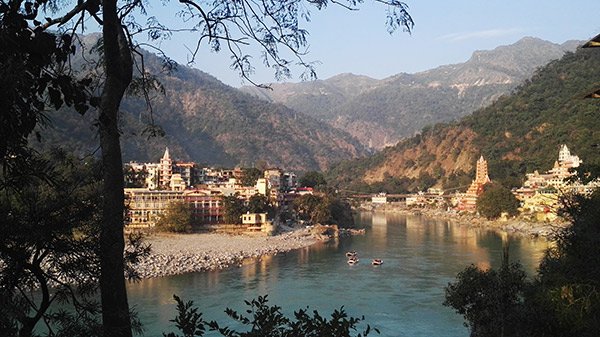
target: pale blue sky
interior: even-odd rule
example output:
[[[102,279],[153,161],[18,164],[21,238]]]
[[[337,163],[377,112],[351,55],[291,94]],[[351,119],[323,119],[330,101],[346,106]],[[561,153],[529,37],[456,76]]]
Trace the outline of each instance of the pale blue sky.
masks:
[[[303,25],[309,32],[310,53],[305,60],[322,62],[316,67],[319,79],[325,79],[340,73],[351,73],[365,75],[379,79],[403,72],[412,73],[429,69],[442,65],[467,61],[474,50],[489,50],[501,45],[511,44],[526,36],[532,36],[560,44],[571,39],[586,40],[600,33],[600,0],[581,1],[533,0],[504,1],[496,0],[464,0],[444,1],[406,0],[416,25],[411,35],[398,30],[392,35],[387,33],[385,25],[385,8],[366,0],[359,12],[350,12],[331,4],[325,11],[312,10],[312,21]],[[194,66],[216,77],[225,83],[236,87],[245,84],[235,71],[229,69],[229,56],[225,51],[215,54],[205,45],[203,51]],[[185,46],[192,48],[195,42],[188,36],[174,35],[170,41],[163,42],[162,48],[179,63],[186,63],[188,52]],[[254,81],[261,83],[275,82],[272,70],[263,67],[256,54]],[[168,22],[174,22],[172,8],[166,9],[156,3],[154,10],[169,14]],[[291,81],[299,81],[300,69],[295,69]],[[176,1],[172,1],[170,7],[178,5]]]

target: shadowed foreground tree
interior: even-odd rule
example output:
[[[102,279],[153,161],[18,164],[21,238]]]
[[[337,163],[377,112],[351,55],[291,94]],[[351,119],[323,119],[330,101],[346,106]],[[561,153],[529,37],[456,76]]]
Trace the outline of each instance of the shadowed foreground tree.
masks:
[[[456,283],[450,283],[446,289],[446,305],[455,308],[457,312],[464,316],[473,336],[517,336],[542,337],[546,336],[561,337],[577,336],[588,337],[597,336],[600,329],[600,194],[597,189],[590,195],[574,195],[566,197],[562,210],[572,224],[556,232],[555,245],[548,249],[532,282],[523,283],[524,274],[518,267],[505,268],[505,262],[499,271],[492,270],[482,271],[472,265],[458,274]]]
[[[449,283],[445,290],[445,305],[453,308],[464,317],[466,326],[470,328],[471,337],[491,337],[526,336],[522,330],[523,304],[523,295],[527,285],[525,273],[519,264],[511,264],[508,260],[508,248],[505,248],[502,265],[498,271],[493,269],[483,270],[474,265],[469,266],[458,274],[456,282]]]
[[[55,150],[36,158],[37,164],[36,169],[43,172],[44,180],[31,175],[26,183],[18,188],[6,188],[0,192],[0,336],[32,336],[37,325],[44,325],[51,336],[102,336],[102,327],[98,318],[99,308],[96,297],[100,265],[99,256],[99,230],[100,220],[98,208],[101,203],[100,184],[101,168],[98,162],[89,158],[82,160],[71,156],[60,150]],[[139,237],[131,237],[129,249],[125,254],[126,261],[134,262],[148,251],[140,246]],[[62,310],[50,310],[52,303],[61,303]],[[135,277],[133,269],[128,265],[128,276]]]
[[[578,195],[571,196],[564,201],[563,209],[572,225],[559,231],[556,236],[556,245],[548,250],[540,265],[536,286],[530,297],[531,306],[539,308],[535,316],[541,319],[537,322],[531,322],[536,328],[534,336],[541,336],[551,333],[555,336],[597,336],[600,329],[600,192],[597,188],[590,196]]]
[[[47,315],[51,303],[68,300],[83,318],[90,318],[89,329],[97,329],[99,323],[93,321],[94,313],[93,305],[87,307],[90,294],[96,289],[95,282],[99,269],[97,254],[97,235],[98,219],[97,208],[100,203],[98,178],[99,174],[98,166],[91,161],[84,165],[77,165],[76,160],[65,156],[63,152],[53,152],[51,161],[43,157],[44,166],[38,166],[50,180],[30,178],[28,184],[16,189],[8,189],[0,193],[0,290],[1,306],[5,311],[1,319],[15,323],[19,336],[31,336],[35,325],[44,321],[60,331],[62,327],[57,316]],[[0,330],[0,335],[6,336],[17,335]],[[39,290],[40,296],[35,296],[35,289]]]
[[[103,199],[100,235],[100,283],[104,336],[131,336],[131,324],[125,284],[123,252],[124,252],[123,219],[124,208],[123,175],[119,127],[119,106],[132,81],[139,83],[143,91],[153,84],[145,69],[139,48],[140,36],[145,33],[151,41],[170,37],[173,32],[152,16],[143,25],[135,20],[144,16],[146,2],[139,0],[80,0],[76,1],[38,0],[31,1],[13,0],[1,0],[0,5],[1,30],[7,29],[4,23],[16,18],[13,35],[22,39],[7,44],[8,52],[17,55],[11,60],[21,60],[27,65],[34,61],[34,55],[46,55],[39,52],[43,46],[49,45],[51,50],[58,50],[65,40],[52,35],[40,44],[36,43],[37,37],[56,29],[73,40],[76,31],[97,26],[102,32],[101,44],[102,70],[98,79],[97,96],[87,100],[83,88],[75,87],[71,94],[59,83],[60,90],[38,84],[48,80],[33,71],[31,90],[25,85],[20,87],[23,93],[36,93],[50,98],[50,102],[69,102],[71,97],[84,97],[83,101],[99,107],[96,122],[99,134],[103,180],[102,194]],[[232,67],[248,80],[253,68],[250,57],[244,49],[250,44],[262,48],[261,58],[263,63],[273,69],[277,78],[289,77],[293,65],[305,67],[304,78],[315,78],[315,72],[311,64],[302,59],[307,51],[307,32],[298,25],[303,19],[308,20],[310,7],[321,11],[331,4],[354,10],[363,4],[362,0],[329,1],[325,0],[252,1],[248,0],[234,1],[223,0],[209,1],[179,0],[181,10],[179,14],[191,32],[198,34],[197,48],[192,53],[192,61],[201,45],[206,43],[215,51],[225,50],[233,57]],[[26,105],[24,113],[16,118],[7,118],[20,103],[20,97],[10,97],[8,101],[3,101],[2,117],[18,131],[14,139],[31,133],[45,102],[33,104],[34,119],[29,114],[31,107]],[[410,31],[413,23],[404,3],[396,0],[375,0],[371,2],[387,6],[387,29],[391,32],[398,28]],[[75,76],[65,71],[67,78],[63,83],[74,83]],[[63,75],[51,75],[49,81],[64,79]],[[75,51],[71,45],[65,43],[67,53]],[[84,111],[85,104],[73,104],[79,110]],[[134,80],[134,69],[141,78]],[[48,62],[41,66],[49,70]],[[20,49],[24,44],[32,48]],[[16,73],[25,75],[27,70]],[[5,157],[13,154],[1,153]]]
[[[348,337],[354,336],[359,337],[367,337],[371,331],[380,332],[367,325],[363,331],[358,330],[359,323],[365,318],[348,317],[343,308],[334,311],[329,319],[323,317],[315,310],[310,314],[306,308],[294,312],[294,319],[287,318],[281,311],[281,307],[268,305],[267,296],[261,296],[251,301],[244,301],[249,308],[245,312],[250,315],[246,316],[228,308],[225,311],[229,317],[238,323],[235,329],[221,326],[218,322],[212,321],[208,322],[203,319],[197,308],[193,307],[193,301],[183,302],[179,297],[173,296],[177,303],[178,315],[172,321],[183,334],[181,337],[202,337],[206,331],[214,331],[223,336],[255,337],[278,336],[286,337],[309,336]],[[167,334],[163,333],[163,337],[179,337],[181,336],[171,332]],[[239,325],[247,326],[250,330],[242,332],[238,331]]]

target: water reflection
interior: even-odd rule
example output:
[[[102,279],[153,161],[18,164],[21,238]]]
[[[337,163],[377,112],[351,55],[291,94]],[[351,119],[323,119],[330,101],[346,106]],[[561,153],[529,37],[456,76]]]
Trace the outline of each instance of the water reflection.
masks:
[[[497,267],[501,264],[503,242],[508,243],[512,260],[519,260],[531,276],[548,244],[544,241],[512,237],[480,229],[472,229],[445,221],[396,214],[376,213],[360,215],[357,221],[368,228],[366,234],[338,240],[287,253],[262,258],[251,263],[221,271],[190,274],[147,280],[129,286],[130,301],[135,304],[147,331],[146,336],[161,336],[161,331],[167,331],[175,312],[171,295],[176,294],[187,300],[195,300],[207,319],[229,322],[223,312],[227,306],[237,310],[246,310],[242,302],[268,293],[272,304],[281,305],[289,316],[295,310],[308,306],[327,314],[343,305],[350,314],[357,316],[365,315],[368,322],[381,329],[381,336],[467,336],[468,332],[462,325],[462,319],[451,310],[442,306],[444,286],[470,263],[484,268]],[[357,250],[362,261],[354,266],[348,266],[344,252],[349,250]],[[371,258],[380,258],[385,261],[383,266],[373,266],[369,263]]]

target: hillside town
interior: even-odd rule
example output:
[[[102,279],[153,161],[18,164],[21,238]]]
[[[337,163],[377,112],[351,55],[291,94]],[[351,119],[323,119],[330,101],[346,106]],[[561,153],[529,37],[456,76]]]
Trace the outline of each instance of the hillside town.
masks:
[[[248,183],[244,181],[247,171],[240,168],[223,169],[200,167],[195,162],[180,162],[172,159],[167,147],[159,163],[141,163],[131,162],[125,165],[126,186],[136,186],[125,188],[125,196],[128,209],[128,228],[143,228],[154,227],[158,218],[172,202],[183,202],[190,206],[193,222],[202,225],[221,224],[225,222],[224,215],[223,198],[234,196],[247,204],[252,196],[261,195],[267,199],[270,205],[281,208],[287,208],[299,196],[313,193],[312,187],[303,188],[297,187],[297,175],[292,172],[286,172],[278,168],[266,169]],[[273,231],[272,225],[267,219],[266,213],[243,214],[241,220],[242,224],[260,231]]]
[[[537,170],[531,173],[527,173],[521,187],[512,189],[512,193],[520,203],[519,211],[521,215],[531,220],[549,222],[556,220],[558,216],[559,205],[561,196],[574,193],[583,194],[588,194],[600,185],[598,180],[585,184],[574,178],[575,173],[574,169],[578,168],[583,162],[578,156],[571,153],[567,145],[561,144],[557,158],[552,168],[542,173]],[[389,195],[381,194],[371,197],[371,203],[376,206],[386,204],[405,206],[411,208],[444,208],[449,212],[456,212],[477,213],[477,201],[484,191],[484,186],[492,181],[489,176],[487,161],[481,155],[476,164],[475,178],[465,192],[447,193],[440,189],[431,188],[426,192],[408,195]]]
[[[141,163],[131,162],[125,165],[126,186],[125,193],[128,216],[128,228],[153,228],[157,220],[173,202],[182,202],[190,206],[193,223],[207,226],[225,224],[225,214],[223,201],[225,197],[234,197],[247,205],[252,197],[257,195],[265,197],[269,204],[280,210],[291,209],[294,200],[300,196],[314,193],[312,187],[299,187],[297,174],[276,168],[272,168],[261,171],[254,169],[254,178],[247,177],[248,169],[234,168],[234,169],[202,167],[193,162],[184,162],[173,160],[167,147],[163,155],[158,163]],[[511,191],[520,203],[519,213],[531,220],[538,221],[552,221],[557,220],[560,196],[569,193],[589,193],[599,185],[597,181],[587,184],[569,178],[575,174],[573,170],[583,162],[578,156],[571,153],[567,146],[563,144],[559,150],[557,159],[552,168],[542,173],[538,171],[527,173],[522,186]],[[492,181],[489,176],[487,161],[481,155],[476,164],[475,178],[465,192],[448,193],[440,189],[431,188],[426,192],[403,195],[387,195],[382,193],[375,195],[349,196],[356,199],[370,202],[371,207],[379,207],[385,205],[407,208],[444,208],[447,212],[462,213],[477,213],[477,201],[484,191],[484,186]],[[269,219],[267,213],[250,213],[241,215],[240,222],[246,229],[269,234],[276,230],[273,219]]]

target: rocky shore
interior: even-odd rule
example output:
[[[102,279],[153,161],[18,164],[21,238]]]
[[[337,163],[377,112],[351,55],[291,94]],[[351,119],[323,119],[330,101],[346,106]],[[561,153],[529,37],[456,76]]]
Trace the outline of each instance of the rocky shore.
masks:
[[[414,215],[421,215],[437,219],[447,220],[460,225],[464,225],[473,228],[481,228],[504,232],[514,235],[520,235],[530,237],[541,237],[550,239],[558,230],[568,225],[567,221],[543,222],[530,221],[520,217],[494,220],[488,220],[475,214],[451,212],[439,209],[417,208],[410,208],[394,205],[382,205],[378,207],[361,207],[360,211],[375,211],[390,212]]]
[[[241,266],[245,260],[258,259],[264,255],[274,255],[292,250],[309,246],[325,239],[320,236],[312,234],[309,229],[297,229],[273,236],[262,236],[234,235],[210,233],[196,234],[156,234],[148,237],[144,240],[152,246],[151,255],[144,259],[135,267],[141,278],[151,278],[193,272],[222,269],[232,266]]]

